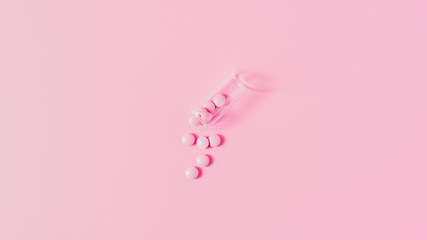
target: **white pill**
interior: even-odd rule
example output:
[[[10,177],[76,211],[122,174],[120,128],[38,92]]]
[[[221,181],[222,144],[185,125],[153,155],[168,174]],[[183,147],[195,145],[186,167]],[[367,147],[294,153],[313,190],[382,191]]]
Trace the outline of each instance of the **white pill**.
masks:
[[[226,98],[225,96],[221,94],[216,94],[218,95],[214,96],[213,101],[216,106],[219,107],[223,106],[226,102]]]
[[[207,112],[208,113],[204,113],[200,115],[202,116],[199,118],[205,123],[211,122],[210,121],[212,118],[213,117],[212,114]]]
[[[209,141],[207,137],[200,137],[197,139],[197,143],[196,143],[199,148],[204,149],[208,147],[209,145]]]
[[[208,166],[210,161],[209,156],[208,156],[204,154],[200,154],[199,156],[198,154],[196,161],[198,166],[203,167],[204,167]]]
[[[199,174],[199,170],[195,167],[191,167],[187,168],[185,173],[187,177],[188,178],[193,179],[197,178]]]
[[[182,138],[182,141],[184,145],[190,146],[194,144],[195,140],[195,136],[193,134],[189,133],[185,134],[184,134]]]
[[[219,146],[221,142],[221,138],[217,135],[215,134],[213,134],[209,136],[209,140],[210,144],[211,147],[215,147]]]
[[[204,105],[203,103],[203,108],[207,109],[208,111],[212,113],[215,109],[215,107],[214,103],[213,103],[210,101],[206,102]]]

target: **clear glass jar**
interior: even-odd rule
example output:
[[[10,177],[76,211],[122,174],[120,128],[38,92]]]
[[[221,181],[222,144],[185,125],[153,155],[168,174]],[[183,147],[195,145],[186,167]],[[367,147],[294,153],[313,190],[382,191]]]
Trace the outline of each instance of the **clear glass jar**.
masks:
[[[230,107],[234,103],[240,98],[248,91],[248,87],[234,74],[232,73],[230,77],[221,88],[220,88],[212,94],[203,99],[197,104],[191,108],[191,115],[189,118],[189,124],[200,129],[204,129],[215,124],[226,112]]]

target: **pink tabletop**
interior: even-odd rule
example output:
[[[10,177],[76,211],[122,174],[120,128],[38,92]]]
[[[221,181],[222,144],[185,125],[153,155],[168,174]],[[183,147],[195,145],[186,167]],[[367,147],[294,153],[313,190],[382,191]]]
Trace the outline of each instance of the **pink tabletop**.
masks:
[[[172,0],[120,1],[98,1],[94,0],[56,1],[7,0],[0,3],[0,240],[115,240],[120,239],[159,240],[254,240],[267,239],[336,240],[349,239],[426,240],[427,234],[427,7],[425,0],[317,1],[313,0],[255,1],[231,0],[207,1]],[[212,91],[230,71],[247,75],[263,87],[240,100],[214,127],[205,131],[197,131],[188,124],[188,110],[207,91]],[[219,147],[205,149],[182,145],[181,138],[188,131],[200,136],[220,134],[224,141]],[[198,179],[188,179],[185,174],[187,167],[196,166],[196,157],[201,153],[211,156],[209,167],[202,167]]]

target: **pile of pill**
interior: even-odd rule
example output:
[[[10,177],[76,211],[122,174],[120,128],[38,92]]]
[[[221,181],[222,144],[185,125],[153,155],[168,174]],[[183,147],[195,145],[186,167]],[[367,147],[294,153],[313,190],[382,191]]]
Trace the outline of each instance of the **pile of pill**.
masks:
[[[215,114],[215,111],[223,106],[227,103],[227,98],[222,94],[216,94],[211,100],[207,101],[199,107],[193,110],[194,115],[189,118],[189,124],[195,127],[201,124],[207,124],[211,121]],[[182,140],[183,144],[189,146],[196,144],[197,147],[201,149],[205,149],[209,147],[218,147],[221,143],[221,137],[216,134],[212,134],[208,136],[201,136],[196,139],[195,135],[191,133],[183,134]],[[207,167],[211,161],[209,156],[205,154],[201,154],[197,156],[196,161],[197,166],[188,167],[185,173],[188,178],[192,179],[196,179],[200,174],[200,167]]]
[[[197,138],[197,141],[195,135],[191,133],[188,133],[183,135],[182,140],[183,144],[187,146],[191,146],[195,144],[196,142],[197,147],[201,149],[205,149],[209,147],[216,147],[220,145],[221,143],[221,138],[220,136],[216,134],[212,134],[208,136],[202,136]],[[198,167],[207,167],[211,161],[209,156],[205,154],[199,154],[196,159],[196,163]],[[187,168],[187,169],[185,173],[188,178],[194,179],[198,177],[200,173],[199,172],[200,170],[195,166]]]

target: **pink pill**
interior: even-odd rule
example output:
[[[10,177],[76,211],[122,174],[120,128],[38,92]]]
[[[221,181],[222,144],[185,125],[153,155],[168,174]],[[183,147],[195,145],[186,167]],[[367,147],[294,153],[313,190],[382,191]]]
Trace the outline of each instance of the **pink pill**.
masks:
[[[188,178],[193,179],[197,178],[199,174],[199,170],[195,167],[191,167],[187,168],[185,173],[187,177]]]
[[[190,146],[194,144],[195,140],[195,136],[193,134],[189,133],[185,134],[184,134],[182,138],[182,141],[184,145]]]
[[[209,140],[210,144],[211,147],[215,147],[219,146],[221,142],[221,138],[217,135],[215,134],[213,134],[209,136]]]
[[[188,121],[189,121],[190,125],[195,127],[199,125],[201,123],[193,116],[191,116]]]
[[[216,106],[219,107],[223,106],[226,102],[226,98],[225,96],[221,94],[216,94],[218,95],[214,96],[213,101]]]
[[[203,167],[205,167],[209,165],[210,160],[208,156],[204,154],[200,154],[199,156],[198,154],[196,161],[198,166]]]
[[[208,123],[212,118],[212,114],[208,113],[203,113],[200,118],[203,122]]]
[[[215,109],[215,107],[214,103],[213,103],[210,101],[206,102],[204,105],[203,103],[203,108],[207,109],[208,111],[212,113]]]
[[[207,137],[199,137],[197,140],[197,144],[196,142],[197,146],[201,149],[204,149],[208,147],[209,145],[209,141]]]

